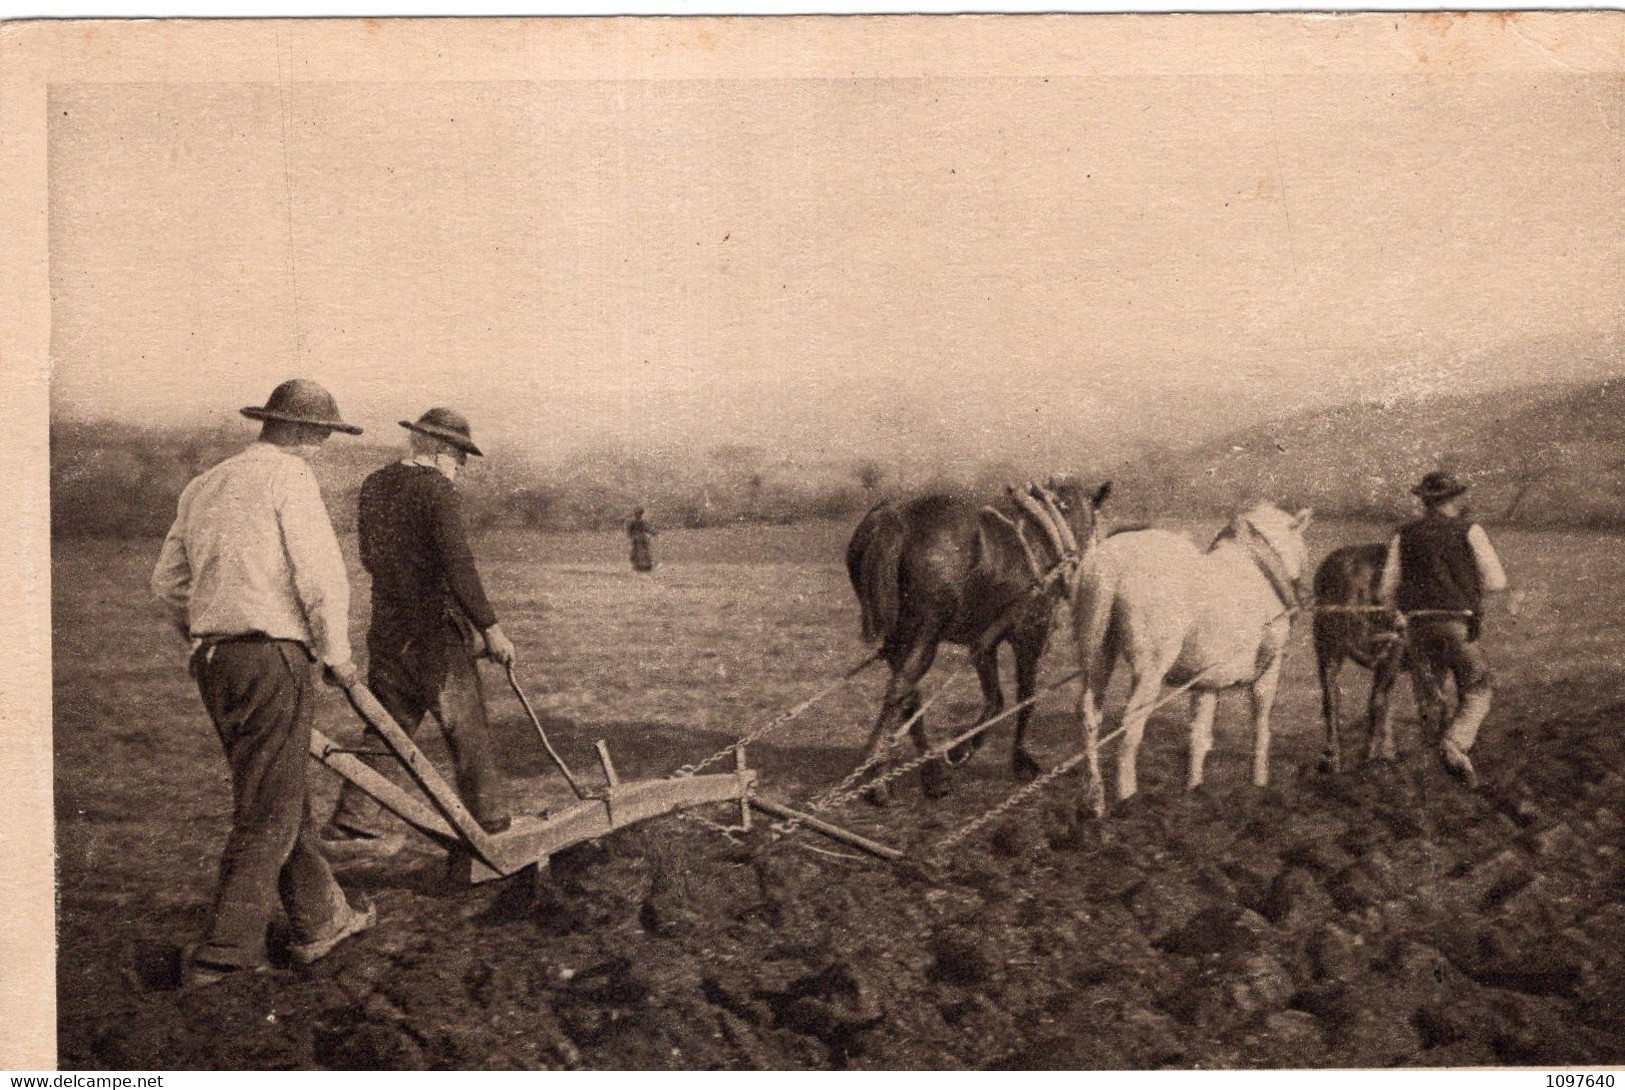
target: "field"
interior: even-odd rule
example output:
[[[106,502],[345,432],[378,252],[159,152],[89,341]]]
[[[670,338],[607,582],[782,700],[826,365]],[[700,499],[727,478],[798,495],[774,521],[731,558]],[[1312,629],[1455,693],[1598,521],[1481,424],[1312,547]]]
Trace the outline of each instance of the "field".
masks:
[[[380,904],[379,927],[310,970],[282,969],[185,994],[174,990],[174,950],[201,929],[231,806],[226,768],[175,641],[145,600],[156,541],[61,540],[54,559],[55,771],[59,875],[59,1044],[63,1068],[316,1067],[855,1068],[1377,1066],[1625,1063],[1625,615],[1619,607],[1625,552],[1614,535],[1500,531],[1496,539],[1514,581],[1528,592],[1518,617],[1497,617],[1485,637],[1499,698],[1475,756],[1487,783],[1473,796],[1448,779],[1419,741],[1407,688],[1398,694],[1401,761],[1329,776],[1316,772],[1321,727],[1306,625],[1297,633],[1277,711],[1272,788],[1251,788],[1244,698],[1223,700],[1207,788],[1184,794],[1182,705],[1154,718],[1141,754],[1141,796],[1102,822],[1078,822],[1071,778],[964,843],[948,864],[887,866],[803,831],[778,839],[761,823],[735,844],[696,824],[666,818],[562,855],[539,885],[522,878],[469,889],[449,883],[429,846],[340,876]],[[555,742],[575,769],[596,773],[592,741],[606,738],[623,776],[660,776],[707,755],[820,688],[866,654],[840,559],[844,524],[665,533],[656,543],[661,565],[650,578],[630,573],[618,535],[491,535],[478,546],[497,608],[521,652],[520,672]],[[767,794],[794,803],[837,781],[857,758],[884,682],[877,669],[750,751]],[[910,779],[885,811],[852,803],[838,820],[919,855],[1013,790],[1004,726],[940,801],[924,802]],[[538,808],[564,801],[517,703],[491,672],[491,703],[506,770]],[[1074,749],[1070,688],[1043,703],[1031,737],[1050,763]],[[935,711],[935,724],[968,723],[978,703],[969,677]],[[1373,527],[1316,524],[1314,553],[1380,535]],[[317,726],[347,738],[358,733],[339,697],[328,695]],[[330,806],[338,781],[313,768],[318,813]],[[1044,665],[1051,678],[1071,667],[1065,631]],[[365,576],[356,571],[357,650],[365,621]],[[933,679],[964,657],[945,649]]]

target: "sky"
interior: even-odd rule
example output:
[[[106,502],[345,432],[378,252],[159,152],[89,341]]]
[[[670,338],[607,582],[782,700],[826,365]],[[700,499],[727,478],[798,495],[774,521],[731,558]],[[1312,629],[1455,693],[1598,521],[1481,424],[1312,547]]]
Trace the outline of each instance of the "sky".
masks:
[[[1406,398],[1614,373],[1622,340],[1625,91],[1615,76],[1531,72],[856,79],[579,80],[448,83],[63,84],[49,102],[53,408],[57,416],[220,424],[294,374],[325,382],[347,416],[392,441],[395,421],[442,403],[466,412],[480,441],[550,464],[605,445],[678,453],[740,442],[803,458],[845,458],[909,447],[943,460],[1090,458],[1151,443],[1192,440],[1305,407],[1358,398]]]

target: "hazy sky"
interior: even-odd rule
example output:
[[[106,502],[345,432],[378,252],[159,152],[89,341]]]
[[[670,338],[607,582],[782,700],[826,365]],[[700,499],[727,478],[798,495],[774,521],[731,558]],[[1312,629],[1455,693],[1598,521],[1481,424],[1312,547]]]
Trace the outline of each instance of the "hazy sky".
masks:
[[[1597,374],[1614,366],[1622,325],[1622,85],[1613,75],[1448,74],[1370,76],[624,81],[357,84],[57,85],[50,100],[54,401],[59,412],[139,420],[224,419],[292,374],[325,381],[348,416],[393,440],[396,419],[445,402],[468,412],[479,437],[554,459],[608,439],[665,448],[746,441],[809,456],[840,456],[907,440],[984,457],[1069,456],[1083,440],[1097,448],[1214,431],[1306,404]]]

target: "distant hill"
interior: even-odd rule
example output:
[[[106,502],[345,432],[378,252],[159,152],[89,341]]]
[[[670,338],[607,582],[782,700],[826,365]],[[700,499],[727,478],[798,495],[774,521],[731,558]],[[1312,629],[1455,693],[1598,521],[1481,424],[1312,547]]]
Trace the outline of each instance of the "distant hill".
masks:
[[[620,528],[636,505],[646,505],[657,526],[708,526],[737,521],[789,523],[810,519],[856,517],[879,495],[887,473],[870,459],[808,463],[757,447],[722,446],[680,458],[607,451],[584,452],[561,465],[537,468],[516,453],[493,449],[459,481],[467,515],[477,530],[502,525],[548,530]],[[53,421],[51,440],[51,518],[54,537],[91,536],[147,537],[163,535],[173,521],[180,492],[191,478],[242,449],[254,433],[234,420],[214,430],[150,427],[113,422]],[[345,437],[331,439],[312,463],[336,529],[353,530],[360,487],[367,474],[403,454],[402,434],[391,443]]]
[[[1451,467],[1474,485],[1469,502],[1486,521],[1542,526],[1625,528],[1625,378],[1581,385],[1528,387],[1489,394],[1390,404],[1360,403],[1302,413],[1189,447],[1162,449],[1086,474],[1117,483],[1113,510],[1125,519],[1220,515],[1259,498],[1342,516],[1393,519],[1412,510],[1407,488],[1430,468]],[[785,523],[818,518],[855,519],[873,500],[899,492],[956,487],[992,494],[1004,484],[1056,470],[991,459],[959,480],[949,475],[918,479],[855,451],[850,460],[809,461],[760,447],[723,445],[711,449],[662,456],[614,451],[585,452],[558,466],[534,467],[516,452],[493,450],[461,483],[467,509],[475,527],[520,526],[541,530],[619,527],[634,505],[646,505],[657,525],[699,527],[739,521]],[[240,449],[250,434],[235,421],[212,431],[61,421],[54,423],[50,449],[53,535],[153,536],[168,529],[180,490],[191,477]],[[338,529],[353,528],[357,494],[365,474],[401,454],[401,445],[367,438],[336,438],[325,447],[315,467]]]
[[[1250,428],[1189,448],[1156,452],[1103,470],[1117,482],[1121,510],[1130,515],[1214,514],[1230,510],[1257,498],[1313,507],[1326,514],[1385,518],[1402,517],[1411,507],[1407,490],[1425,471],[1450,468],[1474,485],[1468,501],[1481,519],[1540,526],[1625,527],[1625,378],[1580,385],[1537,386],[1493,393],[1396,404],[1359,403],[1308,412]]]

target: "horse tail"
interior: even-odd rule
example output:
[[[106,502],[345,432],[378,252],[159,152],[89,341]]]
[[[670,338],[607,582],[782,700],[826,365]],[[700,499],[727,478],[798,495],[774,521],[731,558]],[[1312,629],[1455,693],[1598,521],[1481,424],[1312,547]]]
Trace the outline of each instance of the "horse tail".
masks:
[[[1099,763],[1101,708],[1115,662],[1113,623],[1116,610],[1117,584],[1115,574],[1102,560],[1099,547],[1086,551],[1079,566],[1073,601],[1074,614],[1073,625],[1077,643],[1080,684],[1078,715],[1083,737],[1086,766],[1085,788],[1088,804],[1098,817],[1106,814],[1104,784]]]
[[[862,638],[869,643],[890,638],[897,625],[901,609],[900,572],[906,533],[901,518],[893,509],[873,509],[860,527],[861,542],[855,537],[848,557],[850,573],[861,610]]]
[[[1097,550],[1090,550],[1084,555],[1078,570],[1073,622],[1078,648],[1078,663],[1085,692],[1093,692],[1101,680],[1095,676],[1096,668],[1107,647],[1115,609],[1116,589],[1115,581],[1102,563]],[[1109,671],[1113,664],[1107,663],[1104,667]]]

